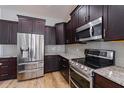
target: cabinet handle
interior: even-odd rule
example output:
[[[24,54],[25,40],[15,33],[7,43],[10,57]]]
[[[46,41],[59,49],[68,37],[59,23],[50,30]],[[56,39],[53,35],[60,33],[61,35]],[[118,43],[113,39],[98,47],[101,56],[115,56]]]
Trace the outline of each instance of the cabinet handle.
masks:
[[[1,68],[7,68],[9,66],[1,66]]]
[[[63,59],[61,60],[65,61],[67,60]]]
[[[0,61],[5,62],[3,61],[8,61],[7,57],[6,59],[1,59]]]
[[[69,40],[66,40],[67,43],[69,43]]]
[[[62,65],[65,69],[67,66],[63,65]]]
[[[1,67],[3,63],[0,63],[0,65]]]
[[[7,76],[9,74],[3,74],[1,75],[0,76]]]
[[[90,20],[90,16],[88,16],[88,22]]]
[[[105,33],[106,29],[104,27],[103,35],[104,37],[102,38],[105,38]]]
[[[85,17],[85,23],[86,21],[86,15]]]

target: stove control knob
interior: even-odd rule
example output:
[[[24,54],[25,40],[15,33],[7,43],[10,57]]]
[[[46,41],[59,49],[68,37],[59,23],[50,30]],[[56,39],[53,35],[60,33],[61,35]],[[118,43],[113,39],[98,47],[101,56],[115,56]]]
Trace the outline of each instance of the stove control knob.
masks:
[[[82,64],[81,68],[83,69],[84,67]]]
[[[86,66],[84,69],[86,72],[88,70]]]
[[[79,63],[76,63],[76,67],[78,64]]]

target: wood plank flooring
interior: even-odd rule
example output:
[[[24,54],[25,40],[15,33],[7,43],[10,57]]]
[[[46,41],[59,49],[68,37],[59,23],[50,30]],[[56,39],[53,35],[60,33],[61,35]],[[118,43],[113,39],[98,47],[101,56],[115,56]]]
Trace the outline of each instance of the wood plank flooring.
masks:
[[[61,72],[55,72],[51,73],[45,74],[45,76],[40,78],[30,80],[18,82],[17,79],[11,80],[0,81],[0,88],[69,88],[70,86],[69,85],[60,73]]]

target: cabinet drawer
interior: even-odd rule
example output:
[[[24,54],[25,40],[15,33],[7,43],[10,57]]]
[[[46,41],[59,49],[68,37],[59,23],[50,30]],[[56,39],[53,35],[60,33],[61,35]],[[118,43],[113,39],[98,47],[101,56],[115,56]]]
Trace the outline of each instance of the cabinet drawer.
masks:
[[[0,66],[10,66],[10,64],[12,68],[13,67],[17,65],[17,61],[16,58],[0,58]]]
[[[95,74],[94,81],[94,87],[95,87],[99,88],[97,87],[102,88],[120,88],[124,87],[114,82],[103,77],[97,74]]]
[[[9,74],[0,74],[0,80],[6,80],[11,78]]]
[[[42,68],[38,69],[30,70],[24,72],[18,73],[18,80],[23,80],[30,79],[43,76],[44,74],[44,69]]]
[[[3,65],[5,66],[0,66],[0,74],[4,74],[9,73],[11,69],[10,70],[9,66],[5,65],[7,66]]]
[[[0,66],[3,65],[4,66],[5,65],[9,65],[10,64],[9,59],[0,59]]]

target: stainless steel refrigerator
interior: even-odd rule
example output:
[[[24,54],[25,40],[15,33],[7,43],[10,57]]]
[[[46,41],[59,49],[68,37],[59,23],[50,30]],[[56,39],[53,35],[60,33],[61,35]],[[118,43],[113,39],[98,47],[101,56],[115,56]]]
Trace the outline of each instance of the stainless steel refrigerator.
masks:
[[[17,33],[17,48],[18,52],[17,63],[18,61],[17,68],[17,77],[19,81],[22,80],[32,79],[35,78],[40,77],[44,75],[44,35],[31,34],[25,33]]]

